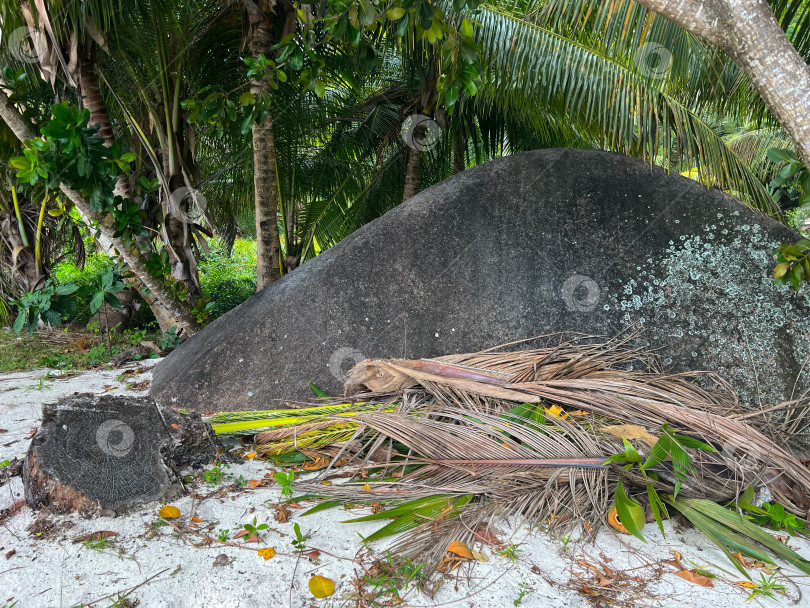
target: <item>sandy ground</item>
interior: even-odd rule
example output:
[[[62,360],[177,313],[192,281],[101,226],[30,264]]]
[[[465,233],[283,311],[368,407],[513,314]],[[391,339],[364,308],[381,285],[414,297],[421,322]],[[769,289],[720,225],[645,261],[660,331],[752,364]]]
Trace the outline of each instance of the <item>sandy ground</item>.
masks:
[[[217,542],[206,546],[195,534],[180,534],[171,526],[155,526],[159,504],[147,505],[125,517],[84,519],[76,515],[39,516],[24,506],[0,525],[0,608],[16,603],[16,608],[92,606],[110,607],[121,593],[144,608],[239,607],[321,607],[356,606],[354,580],[374,559],[359,538],[380,527],[378,523],[340,524],[342,520],[369,512],[332,509],[304,517],[295,508],[288,523],[277,523],[274,516],[280,498],[278,485],[248,489],[232,484],[236,479],[259,480],[273,469],[265,462],[245,461],[226,470],[225,483],[215,487],[201,482],[192,495],[172,503],[181,510],[183,523],[190,523],[193,515],[198,530],[229,530],[231,536],[254,518],[270,526],[261,544],[227,546]],[[745,602],[749,591],[736,583],[742,578],[716,547],[694,530],[674,528],[667,522],[665,539],[653,524],[645,528],[648,544],[603,530],[592,545],[573,540],[565,544],[519,525],[500,527],[498,540],[518,546],[515,559],[500,556],[490,547],[483,549],[490,561],[463,568],[444,579],[433,599],[414,589],[401,591],[406,605],[496,608],[511,606],[539,607],[640,606],[719,608],[755,605],[810,605],[807,578],[785,568],[781,580],[788,594],[777,601],[766,598]],[[123,370],[89,372],[62,379],[46,378],[45,387],[37,390],[48,369],[0,375],[0,461],[24,456],[31,432],[39,423],[42,404],[76,392],[144,394],[125,388],[126,382],[148,381],[153,360],[139,364],[145,373],[125,381],[116,379]],[[676,551],[687,568],[701,567],[715,574],[714,588],[698,586],[679,577],[669,563]],[[336,593],[320,601],[309,593],[307,582],[315,573],[336,581]],[[78,536],[101,530],[117,533],[110,547],[95,550],[73,541]],[[19,476],[0,488],[0,509],[5,509],[23,496]],[[320,550],[320,555],[296,556],[291,543],[295,521],[308,536],[307,548]],[[810,559],[810,541],[791,538],[789,545]],[[257,552],[268,545],[276,550],[277,556],[266,561]],[[385,541],[369,547],[375,551],[385,551]]]

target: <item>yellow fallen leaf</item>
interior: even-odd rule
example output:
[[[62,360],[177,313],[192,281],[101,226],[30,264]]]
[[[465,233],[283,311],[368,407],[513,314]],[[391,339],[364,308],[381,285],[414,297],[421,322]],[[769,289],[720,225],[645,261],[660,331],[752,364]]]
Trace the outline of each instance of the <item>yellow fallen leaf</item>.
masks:
[[[476,559],[481,562],[485,563],[489,561],[489,559],[487,555],[482,552],[477,551],[472,549],[472,553],[475,558]]]
[[[253,488],[258,487],[261,483],[260,479],[258,480],[252,479],[248,481],[248,486],[249,488]]]
[[[256,455],[256,453],[254,452],[250,452],[246,454],[245,454],[244,458],[247,459],[254,459]]]
[[[361,489],[365,491],[370,492],[372,491],[372,489],[369,483],[365,483],[362,487]]]
[[[159,516],[168,519],[178,518],[181,516],[181,512],[177,507],[169,505],[164,505],[159,511]]]
[[[321,483],[323,485],[332,485],[332,482],[328,480],[322,480]]]
[[[552,405],[544,409],[546,414],[556,418],[563,419],[569,415],[561,407],[556,405]]]
[[[466,544],[460,541],[453,541],[447,547],[446,551],[470,560],[474,559],[474,556]]]
[[[272,559],[275,555],[275,551],[273,547],[269,547],[258,550],[258,555],[266,560]]]
[[[194,515],[191,519],[192,522],[195,523],[202,523],[203,520],[195,516]]]
[[[313,596],[320,599],[332,595],[335,589],[335,585],[333,580],[319,575],[314,575],[309,581],[309,589]]]
[[[754,583],[750,581],[736,581],[735,584],[742,587],[751,589],[758,588],[758,586]]]

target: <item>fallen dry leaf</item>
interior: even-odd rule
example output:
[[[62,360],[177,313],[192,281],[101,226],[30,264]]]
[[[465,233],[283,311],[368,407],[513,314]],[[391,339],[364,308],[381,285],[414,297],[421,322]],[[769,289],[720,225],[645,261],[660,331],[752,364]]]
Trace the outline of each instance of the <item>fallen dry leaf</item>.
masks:
[[[472,549],[472,553],[475,558],[476,559],[481,562],[484,563],[488,562],[489,560],[488,556],[482,552],[477,551]]]
[[[110,531],[105,531],[97,531],[79,536],[74,538],[73,542],[76,543],[87,541],[96,541],[117,536],[117,533]]]
[[[635,440],[639,440],[652,447],[657,443],[658,438],[639,425],[624,424],[622,425],[616,425],[601,427],[600,430],[609,434],[619,439]]]
[[[288,523],[291,512],[289,508],[282,504],[276,504],[275,507],[275,512],[274,516],[275,520],[279,523]]]
[[[249,460],[255,458],[256,454],[255,452],[250,452],[246,454],[245,454],[244,458]]]
[[[252,479],[248,481],[248,486],[249,488],[253,488],[258,487],[262,485],[262,481]]]
[[[314,549],[310,551],[303,554],[311,560],[314,560],[319,558],[321,554],[320,550]]]
[[[746,588],[753,589],[759,587],[754,583],[750,581],[735,581],[735,585],[737,585]]]
[[[453,541],[447,546],[446,551],[470,560],[474,559],[474,556],[466,544],[460,541]]]
[[[203,520],[195,516],[192,516],[191,521],[194,523],[202,523]]]
[[[159,516],[168,519],[180,518],[181,514],[180,510],[176,507],[171,505],[164,505],[159,511]]]
[[[269,547],[258,550],[258,555],[266,560],[272,559],[275,555],[275,551],[273,547]]]
[[[710,578],[703,575],[699,574],[693,570],[683,570],[675,573],[675,574],[686,580],[698,585],[706,587],[714,587],[713,583]]]
[[[335,584],[333,580],[319,575],[314,575],[309,581],[309,589],[313,596],[320,599],[330,596],[334,593],[335,588]]]
[[[7,560],[11,558],[12,556],[16,554],[16,549],[11,549],[11,550],[5,553],[5,557]]]

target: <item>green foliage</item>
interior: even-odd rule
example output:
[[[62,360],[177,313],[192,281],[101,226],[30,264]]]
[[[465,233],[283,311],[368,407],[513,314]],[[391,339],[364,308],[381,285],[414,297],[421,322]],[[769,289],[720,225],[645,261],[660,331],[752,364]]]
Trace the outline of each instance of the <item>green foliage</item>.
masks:
[[[708,500],[676,498],[665,494],[663,500],[678,511],[722,550],[729,559],[746,578],[751,578],[738,560],[732,555],[737,552],[767,564],[775,564],[766,551],[782,559],[806,574],[810,574],[810,563],[745,516]]]
[[[256,290],[256,248],[255,241],[236,239],[231,254],[227,256],[224,245],[219,238],[209,240],[210,253],[201,257],[199,264],[200,283],[204,297],[214,304],[208,311],[210,320],[216,319],[252,296]]]
[[[291,540],[291,543],[297,551],[302,551],[306,549],[306,542],[309,538],[309,534],[303,534],[299,524],[296,522],[293,527],[294,531],[295,538]]]
[[[289,471],[288,473],[280,472],[274,472],[274,478],[281,487],[281,496],[293,496],[293,489],[292,485],[295,477],[295,471]]]
[[[40,320],[51,325],[60,325],[64,318],[72,314],[75,309],[75,303],[70,296],[80,288],[73,284],[57,285],[49,279],[42,288],[36,291],[27,293],[17,300],[12,300],[10,304],[17,307],[17,317],[11,329],[18,335],[24,327],[29,334],[33,334]]]
[[[178,336],[176,327],[172,327],[170,330],[163,332],[160,342],[160,346],[161,350],[167,351],[175,349],[182,341],[182,337]]]
[[[201,478],[207,483],[213,486],[219,485],[222,481],[225,475],[223,470],[219,465],[215,465],[210,469],[206,471],[201,472]]]
[[[778,264],[773,269],[774,282],[778,285],[789,284],[794,291],[798,291],[803,283],[810,280],[810,240],[802,239],[794,244],[784,243],[772,251]],[[794,213],[799,214],[806,212],[810,207],[810,171],[802,161],[789,149],[768,149],[767,154],[768,159],[777,164],[784,163],[769,185],[772,189],[783,188],[790,181],[797,183],[801,193],[798,202],[800,206]]]
[[[751,513],[751,519],[759,525],[779,530],[786,530],[792,537],[796,531],[804,531],[804,522],[799,519],[795,514],[787,512],[782,504],[765,502],[760,508],[752,504],[754,496],[754,486],[749,486],[746,490],[733,504],[734,507]]]
[[[664,535],[663,519],[669,517],[663,500],[656,490],[652,482],[659,479],[657,474],[652,470],[670,458],[672,462],[672,468],[675,478],[673,497],[677,496],[679,490],[686,476],[695,473],[695,468],[686,449],[690,448],[708,451],[716,451],[713,447],[699,440],[670,431],[666,422],[661,427],[659,437],[646,460],[642,462],[640,454],[627,439],[623,439],[624,452],[609,457],[606,462],[621,464],[626,471],[636,465],[643,477],[647,480],[646,487],[647,495],[652,511],[660,530]],[[645,523],[644,508],[636,501],[627,496],[623,483],[619,480],[616,487],[615,504],[619,519],[627,530],[641,540],[646,542],[641,531]]]
[[[784,243],[772,251],[778,264],[774,267],[773,275],[775,284],[780,285],[789,283],[794,291],[798,291],[803,283],[810,280],[810,239],[801,239],[794,244]]]
[[[104,139],[97,134],[99,125],[88,126],[90,115],[89,110],[79,108],[66,101],[51,106],[51,118],[40,130],[43,137],[25,142],[27,147],[23,149],[23,155],[11,159],[9,164],[16,169],[16,177],[19,182],[34,186],[41,181],[49,189],[58,188],[60,183],[67,183],[87,198],[93,211],[111,211],[115,203],[113,193],[117,176],[128,169],[131,162],[135,160],[135,155],[130,152],[124,153],[116,143],[110,147],[104,146]]]
[[[785,586],[776,582],[776,573],[771,574],[767,579],[763,573],[760,573],[760,580],[749,596],[747,596],[746,601],[750,601],[761,596],[776,600],[776,593],[783,597],[787,590]]]
[[[229,536],[230,532],[229,529],[224,529],[220,528],[218,531],[217,536],[218,540],[219,540],[224,543],[229,541]]]
[[[256,535],[261,540],[263,532],[269,527],[266,523],[260,524],[257,523],[257,518],[253,517],[252,523],[243,524],[243,529],[252,535]]]
[[[417,564],[409,559],[394,559],[390,550],[388,550],[385,559],[379,560],[373,564],[377,567],[369,570],[369,574],[362,576],[360,580],[363,585],[370,587],[370,599],[373,605],[388,605],[401,603],[401,592],[406,590],[416,580],[418,585],[419,575],[425,564]],[[386,602],[385,599],[394,599],[394,602]]]

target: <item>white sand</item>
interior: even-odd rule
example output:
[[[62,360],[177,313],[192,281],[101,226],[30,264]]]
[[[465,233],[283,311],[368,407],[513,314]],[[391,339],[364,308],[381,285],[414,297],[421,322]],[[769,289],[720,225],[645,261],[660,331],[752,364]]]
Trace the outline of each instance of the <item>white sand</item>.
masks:
[[[54,528],[38,537],[28,529],[37,517],[27,505],[0,525],[0,608],[17,600],[17,608],[92,606],[109,607],[114,601],[105,597],[137,587],[128,597],[145,608],[354,606],[352,580],[372,561],[360,539],[379,527],[380,523],[340,524],[341,520],[369,512],[332,509],[301,518],[295,509],[290,523],[276,524],[273,515],[279,499],[278,485],[233,492],[199,501],[189,496],[175,502],[186,524],[194,514],[202,527],[214,522],[213,534],[223,527],[233,533],[254,518],[272,528],[265,536],[266,543],[245,548],[215,545],[198,547],[199,537],[173,535],[174,529],[164,525],[151,537],[148,532],[160,505],[148,505],[124,517],[85,520],[76,515],[49,516]],[[758,605],[744,601],[749,591],[734,583],[742,578],[717,548],[695,530],[674,530],[668,522],[666,540],[652,524],[645,528],[648,544],[603,530],[594,544],[570,542],[566,548],[539,532],[531,534],[523,527],[499,530],[499,540],[519,545],[521,551],[515,563],[484,548],[490,559],[447,577],[433,600],[413,589],[403,593],[408,606],[452,605],[462,607],[498,608],[512,606],[523,588],[526,592],[519,606],[645,606],[711,608]],[[122,370],[84,373],[68,379],[47,381],[51,389],[33,390],[46,369],[0,376],[0,429],[0,461],[25,455],[31,429],[38,426],[42,404],[76,392],[135,394],[116,379]],[[675,575],[675,568],[662,561],[672,558],[671,551],[679,551],[685,567],[699,566],[717,574],[713,588],[700,587]],[[810,599],[800,599],[808,580],[786,568],[788,596],[776,603],[766,597],[759,605],[810,605]],[[317,561],[294,557],[290,541],[295,520],[309,536],[308,546],[323,551]],[[99,552],[72,542],[76,536],[100,530],[116,531],[113,547]],[[273,468],[262,462],[246,461],[225,471],[233,478],[260,479]],[[319,601],[308,592],[307,581],[315,573],[335,580],[337,592],[329,598]],[[20,477],[0,489],[0,510],[23,496]],[[810,542],[791,538],[790,546],[810,558]],[[255,549],[272,545],[281,554],[266,562]],[[201,483],[194,490],[201,495],[215,494],[217,489]],[[601,596],[589,598],[578,591],[584,584]],[[227,565],[213,565],[220,553],[227,556]],[[375,543],[370,549],[383,550],[387,542]],[[148,372],[128,381],[148,379]],[[157,361],[146,361],[140,365],[148,368]]]

